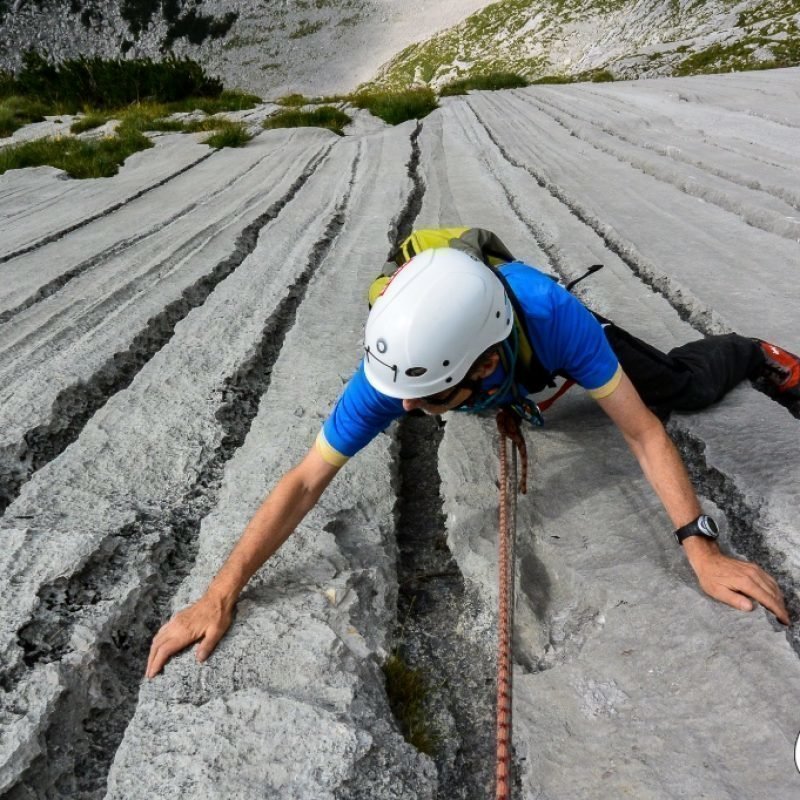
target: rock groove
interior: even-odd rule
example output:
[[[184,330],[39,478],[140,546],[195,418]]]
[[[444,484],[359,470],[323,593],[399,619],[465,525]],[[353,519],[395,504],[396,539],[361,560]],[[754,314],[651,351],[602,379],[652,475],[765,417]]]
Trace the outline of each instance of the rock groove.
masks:
[[[78,626],[89,625],[96,609],[111,608],[110,619],[100,622],[101,641],[90,674],[61,667],[61,679],[69,688],[62,695],[44,735],[44,754],[34,761],[5,797],[9,800],[24,800],[32,789],[38,797],[64,797],[97,800],[105,793],[108,770],[135,708],[151,638],[170,610],[172,597],[195,562],[201,521],[214,508],[226,464],[243,443],[258,411],[260,399],[269,389],[272,371],[310,281],[320,267],[343,226],[360,156],[354,159],[350,187],[312,250],[305,268],[265,324],[259,344],[248,360],[224,382],[222,394],[227,400],[215,414],[224,435],[213,455],[201,468],[195,485],[187,491],[180,503],[161,518],[141,514],[135,522],[110,537],[77,574],[41,588],[36,615],[18,633],[26,668],[62,660],[70,653],[72,637]],[[2,676],[0,684],[8,692],[23,678],[26,670],[22,666]],[[119,588],[131,574],[139,575],[139,586],[120,598]]]
[[[66,235],[95,221],[110,215],[131,202],[168,183],[212,156],[216,151],[212,151],[205,154],[195,161],[187,165],[163,179],[142,189],[123,200],[98,213],[51,234],[29,245],[4,255],[0,255],[0,264],[5,263],[17,257],[34,251],[46,245],[57,241]]]
[[[128,386],[143,367],[171,338],[177,325],[193,309],[202,305],[217,286],[238,268],[255,248],[260,230],[278,215],[310,178],[331,150],[329,148],[312,158],[288,192],[242,230],[236,240],[232,253],[183,292],[181,297],[166,306],[163,311],[150,319],[145,329],[138,333],[126,351],[116,353],[87,381],[78,383],[61,392],[54,401],[51,422],[27,431],[21,441],[0,450],[0,515],[14,500],[33,473],[55,458],[77,439],[89,419],[114,395]]]

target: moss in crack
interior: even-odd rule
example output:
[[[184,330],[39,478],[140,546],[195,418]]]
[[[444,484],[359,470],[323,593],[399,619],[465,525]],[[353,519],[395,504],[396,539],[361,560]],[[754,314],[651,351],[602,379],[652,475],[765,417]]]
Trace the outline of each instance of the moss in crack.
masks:
[[[395,650],[387,659],[382,668],[386,682],[386,689],[390,707],[399,725],[405,739],[418,750],[426,755],[433,756],[438,751],[439,737],[433,729],[426,711],[426,701],[430,694],[431,688],[422,670],[412,668],[400,654],[399,650]]]

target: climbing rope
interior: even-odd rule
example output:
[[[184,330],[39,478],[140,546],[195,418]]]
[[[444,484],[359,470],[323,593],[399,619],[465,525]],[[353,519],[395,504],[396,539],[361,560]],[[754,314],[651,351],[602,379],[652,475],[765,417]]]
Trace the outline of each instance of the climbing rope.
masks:
[[[496,416],[499,433],[500,482],[498,565],[499,585],[497,677],[496,726],[496,800],[511,800],[512,678],[513,674],[512,645],[514,601],[514,550],[516,527],[516,490],[524,494],[527,487],[527,451],[525,441],[519,429],[517,414],[508,409],[501,409]],[[511,469],[508,468],[507,439],[512,441]],[[521,478],[517,486],[517,455],[518,451],[521,465]]]

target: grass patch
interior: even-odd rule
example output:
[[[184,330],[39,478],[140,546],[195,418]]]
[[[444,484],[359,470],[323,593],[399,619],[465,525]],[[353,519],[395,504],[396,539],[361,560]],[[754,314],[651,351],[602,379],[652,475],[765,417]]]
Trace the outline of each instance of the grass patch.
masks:
[[[28,142],[0,150],[0,174],[12,169],[49,165],[65,170],[72,178],[86,178],[109,177],[115,175],[126,158],[135,152],[149,148],[152,144],[147,137],[135,130],[124,130],[117,136],[90,141],[85,141],[72,137],[50,138]]]
[[[70,127],[71,133],[78,134],[90,130],[95,129],[105,124],[111,118],[108,114],[94,113],[89,112],[76,121]]]
[[[217,149],[228,147],[240,147],[245,145],[252,138],[243,124],[228,122],[219,129],[216,133],[204,140],[205,144]]]
[[[273,115],[265,120],[262,126],[266,129],[271,129],[291,127],[322,127],[331,130],[339,135],[343,135],[343,127],[352,121],[351,117],[338,109],[331,106],[322,106],[312,111],[289,110]]]
[[[275,101],[279,105],[287,107],[299,107],[305,105],[310,104],[311,100],[304,95],[299,93],[294,93],[285,95]]]
[[[411,119],[420,119],[439,107],[435,95],[430,88],[424,87],[395,92],[376,91],[359,93],[353,96],[350,100],[356,107],[369,110],[373,115],[379,117],[389,124],[396,125]]]
[[[418,750],[430,756],[434,755],[438,746],[438,736],[431,730],[425,710],[425,702],[430,692],[430,688],[421,671],[412,668],[396,653],[392,653],[382,667],[385,678],[387,695],[390,707],[399,724],[404,738]]]
[[[594,82],[598,83],[615,81],[615,76],[609,70],[601,69],[596,69],[583,72],[575,76],[575,80],[578,82]]]
[[[26,97],[13,95],[0,100],[0,137],[7,137],[13,134],[15,130],[30,123],[44,121],[44,115],[50,112],[44,104]]]
[[[495,72],[472,76],[455,80],[443,86],[439,92],[440,96],[447,96],[462,95],[471,90],[497,90],[515,88],[522,88],[528,85],[528,81],[519,74],[510,72]]]
[[[571,76],[565,75],[545,75],[531,81],[531,85],[562,84],[566,84],[573,83],[575,79]]]
[[[228,111],[238,111],[250,109],[262,102],[261,98],[257,95],[231,90],[225,90],[215,97],[192,96],[168,103],[170,113],[200,110],[208,114],[213,114]]]

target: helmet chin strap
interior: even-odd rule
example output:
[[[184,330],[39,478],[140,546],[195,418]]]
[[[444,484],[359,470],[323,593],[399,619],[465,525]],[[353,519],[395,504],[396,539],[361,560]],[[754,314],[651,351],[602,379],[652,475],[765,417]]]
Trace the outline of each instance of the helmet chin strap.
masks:
[[[510,335],[502,342],[501,361],[506,371],[506,376],[502,384],[495,389],[488,391],[481,391],[482,380],[478,379],[469,379],[473,386],[473,393],[464,404],[453,410],[470,413],[477,413],[484,410],[502,405],[500,398],[504,397],[509,391],[515,387],[514,370],[519,350],[519,338],[516,326],[514,326]]]
[[[491,408],[502,407],[508,407],[521,418],[526,420],[536,427],[542,426],[544,421],[536,404],[521,396],[514,377],[516,361],[519,355],[519,334],[515,324],[509,337],[502,342],[501,360],[506,373],[505,379],[500,386],[489,391],[480,391],[481,380],[469,379],[472,383],[477,385],[467,402],[453,410],[468,413],[478,413]],[[511,402],[501,400],[511,391],[513,398]]]

